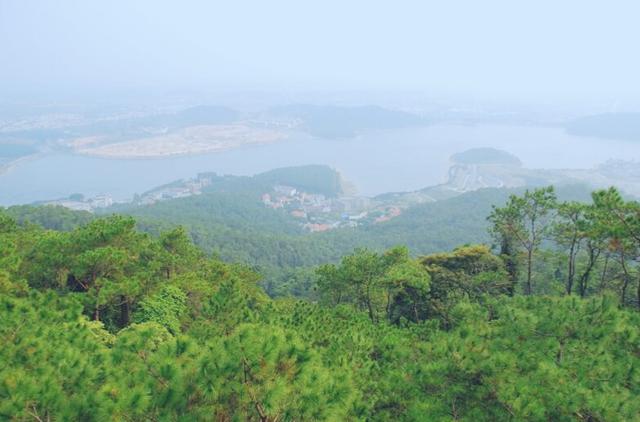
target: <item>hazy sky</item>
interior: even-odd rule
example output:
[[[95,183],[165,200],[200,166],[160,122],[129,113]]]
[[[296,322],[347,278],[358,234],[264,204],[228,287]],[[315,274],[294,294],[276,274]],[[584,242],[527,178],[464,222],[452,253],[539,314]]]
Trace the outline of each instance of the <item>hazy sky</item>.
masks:
[[[509,98],[601,97],[640,98],[640,1],[592,0],[418,1],[278,0],[188,1],[133,0],[75,1],[0,0],[0,94],[73,92],[96,93],[127,90],[235,89],[296,90],[352,89],[371,90],[412,90]]]

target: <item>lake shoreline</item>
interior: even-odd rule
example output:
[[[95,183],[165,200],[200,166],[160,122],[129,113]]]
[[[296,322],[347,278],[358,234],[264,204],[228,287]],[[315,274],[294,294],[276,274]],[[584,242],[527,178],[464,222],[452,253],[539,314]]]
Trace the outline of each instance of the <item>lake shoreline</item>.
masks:
[[[0,177],[10,172],[20,165],[33,160],[36,160],[45,156],[48,153],[42,152],[39,152],[32,154],[18,158],[0,166]]]
[[[116,200],[127,198],[160,185],[206,172],[247,176],[276,168],[314,164],[327,165],[334,168],[355,184],[361,195],[371,197],[389,192],[404,192],[417,190],[446,182],[451,155],[475,147],[490,147],[506,151],[520,158],[526,168],[537,169],[566,169],[569,163],[566,158],[570,154],[571,169],[589,169],[609,159],[640,160],[640,144],[573,137],[565,134],[563,129],[497,125],[473,126],[440,125],[422,128],[363,132],[353,139],[328,140],[315,138],[301,132],[289,132],[287,138],[270,144],[246,144],[229,150],[176,156],[122,158],[79,155],[68,149],[47,150],[44,154],[33,155],[11,163],[11,172],[4,171],[0,177],[0,205],[12,205],[65,196],[79,192],[88,197],[108,193]]]

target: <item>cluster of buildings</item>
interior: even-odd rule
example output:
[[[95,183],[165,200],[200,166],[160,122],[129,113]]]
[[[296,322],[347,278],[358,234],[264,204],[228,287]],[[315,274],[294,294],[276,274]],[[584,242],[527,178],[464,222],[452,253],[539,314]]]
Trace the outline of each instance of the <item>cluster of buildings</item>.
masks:
[[[396,206],[392,206],[387,208],[382,213],[382,214],[378,216],[374,219],[374,223],[380,223],[388,221],[396,217],[401,215],[402,211],[400,207]]]
[[[274,209],[282,209],[288,212],[292,216],[301,220],[302,226],[311,232],[321,232],[343,227],[355,227],[367,223],[377,223],[387,221],[396,216],[400,215],[401,211],[398,207],[381,207],[369,198],[354,196],[347,196],[335,198],[328,198],[324,195],[307,193],[290,186],[282,185],[275,185],[272,192],[262,194],[262,201],[265,206]]]
[[[93,212],[97,209],[111,207],[114,203],[113,198],[109,195],[100,195],[90,198],[85,198],[81,195],[73,195],[68,198],[43,202],[42,205],[50,205],[61,206],[72,210]]]
[[[275,185],[271,193],[264,193],[262,196],[262,201],[265,206],[274,209],[284,209],[289,210],[294,217],[303,218],[307,218],[307,214],[314,213],[332,213],[332,200],[321,194],[313,194],[300,191],[293,187],[282,185]]]
[[[134,203],[141,205],[150,205],[161,201],[187,197],[201,194],[203,189],[212,184],[213,175],[207,174],[199,174],[196,178],[185,180],[160,187],[139,196],[134,199]]]
[[[322,194],[313,194],[301,191],[293,187],[282,185],[276,185],[271,193],[266,193],[262,195],[262,201],[267,207],[275,209],[282,208],[289,210],[297,217],[304,217],[304,213],[308,214],[319,213],[329,214],[332,213],[340,213],[357,214],[367,209],[371,208],[372,200],[365,197],[347,196],[336,198],[328,198]]]
[[[160,187],[141,195],[136,195],[133,200],[133,204],[144,205],[150,205],[161,201],[187,197],[201,194],[203,189],[212,184],[214,174],[199,174],[196,178],[185,180]],[[109,195],[100,195],[90,198],[86,198],[82,195],[76,194],[67,198],[43,202],[44,205],[53,205],[66,207],[72,210],[93,212],[98,209],[110,207],[117,202]]]

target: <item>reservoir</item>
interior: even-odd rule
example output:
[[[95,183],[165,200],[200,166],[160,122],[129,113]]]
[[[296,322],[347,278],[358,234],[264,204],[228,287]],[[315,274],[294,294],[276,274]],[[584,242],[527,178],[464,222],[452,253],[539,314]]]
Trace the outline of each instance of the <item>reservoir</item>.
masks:
[[[355,138],[338,140],[316,139],[300,133],[291,134],[286,140],[268,145],[253,146],[217,153],[141,160],[105,159],[62,153],[45,155],[20,162],[9,171],[0,175],[0,204],[5,206],[64,197],[74,193],[81,193],[87,196],[110,194],[115,200],[124,200],[155,187],[178,179],[192,177],[201,172],[215,172],[219,174],[249,175],[279,167],[310,164],[325,164],[335,168],[356,185],[360,194],[371,196],[385,192],[414,190],[445,182],[451,154],[477,147],[492,147],[507,151],[517,156],[528,168],[590,168],[611,159],[640,160],[640,143],[577,137],[566,134],[562,128],[525,126],[481,125],[476,126],[438,125],[433,126],[397,130],[364,132]]]

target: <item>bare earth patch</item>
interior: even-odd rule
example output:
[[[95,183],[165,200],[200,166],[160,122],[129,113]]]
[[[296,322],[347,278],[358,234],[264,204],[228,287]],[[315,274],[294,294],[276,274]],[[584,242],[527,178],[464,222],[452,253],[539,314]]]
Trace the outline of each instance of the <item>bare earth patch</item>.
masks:
[[[155,158],[179,155],[219,152],[237,148],[248,145],[266,144],[276,142],[285,138],[285,134],[281,131],[254,128],[244,125],[237,124],[233,125],[209,125],[188,127],[178,131],[162,135],[126,141],[96,145],[96,138],[74,140],[70,144],[78,154],[108,158]]]

